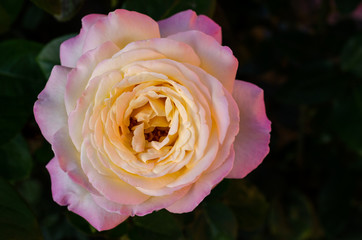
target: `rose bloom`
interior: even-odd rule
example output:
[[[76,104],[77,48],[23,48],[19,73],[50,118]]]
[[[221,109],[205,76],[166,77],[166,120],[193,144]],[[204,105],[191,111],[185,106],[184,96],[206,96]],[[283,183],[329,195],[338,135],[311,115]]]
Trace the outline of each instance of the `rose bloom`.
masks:
[[[60,50],[61,66],[54,67],[45,88],[39,95],[34,107],[35,118],[45,138],[52,146],[55,156],[47,166],[51,178],[53,198],[57,203],[82,216],[99,231],[113,228],[130,216],[142,216],[164,208],[173,213],[191,212],[223,178],[242,178],[258,166],[269,151],[270,122],[266,116],[262,90],[251,83],[235,80],[238,63],[229,48],[221,45],[221,28],[209,18],[202,15],[198,16],[191,10],[181,12],[167,19],[157,22],[145,15],[125,10],[117,10],[106,15],[93,14],[83,17],[80,34],[62,43]]]

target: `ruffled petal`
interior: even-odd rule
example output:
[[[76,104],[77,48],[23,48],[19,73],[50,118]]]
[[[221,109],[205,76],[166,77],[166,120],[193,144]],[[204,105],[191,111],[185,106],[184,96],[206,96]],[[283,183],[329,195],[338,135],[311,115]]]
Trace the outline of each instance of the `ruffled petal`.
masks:
[[[83,217],[95,227],[98,231],[107,230],[113,228],[128,218],[128,215],[123,215],[106,211],[98,205],[94,201],[91,194],[86,190],[80,186],[74,183],[69,177],[60,167],[57,158],[54,158],[48,163],[47,168],[50,174],[52,186],[52,193],[54,201],[63,206],[68,206],[68,209]]]
[[[232,92],[233,86],[238,65],[238,62],[229,48],[225,46],[221,46],[217,41],[208,35],[201,32],[192,30],[192,31],[183,32],[168,36],[168,38],[183,42],[191,46],[199,57],[201,61],[200,67],[210,74],[217,78],[230,93]]]
[[[170,206],[166,208],[169,211],[175,213],[183,213],[193,211],[206,196],[209,195],[213,187],[219,183],[229,173],[233,166],[235,154],[234,150],[231,148],[229,155],[222,166],[211,172],[203,174],[194,184],[187,194],[182,198]]]
[[[105,42],[110,41],[114,42],[118,47],[122,48],[131,42],[148,39],[160,37],[158,25],[155,21],[146,15],[135,12],[128,11],[123,9],[118,9],[113,12],[109,13],[106,18],[99,19],[96,23],[92,25],[87,34],[85,38],[82,53],[84,53],[90,50],[95,48]]]
[[[96,158],[97,154],[96,150],[91,145],[89,140],[85,138],[81,151],[81,162],[82,168],[93,186],[106,198],[119,204],[138,204],[143,202],[150,197],[140,192],[132,186],[121,180],[114,174],[104,175],[100,174],[97,169],[94,168],[89,158]]]
[[[82,28],[79,34],[75,37],[69,39],[63,42],[60,47],[60,57],[61,65],[64,66],[74,68],[78,59],[79,59],[83,52],[82,51],[84,43],[85,38],[88,32],[90,27],[97,21],[102,18],[106,18],[106,15],[100,14],[90,14],[82,18]]]
[[[128,215],[135,216],[133,215],[142,216],[152,213],[153,211],[157,211],[165,208],[171,205],[178,200],[184,196],[189,190],[191,185],[175,191],[171,194],[163,196],[151,197],[142,203],[140,204],[125,205],[121,205],[111,201],[99,196],[94,196],[95,201],[101,206],[108,211],[118,213],[124,215]]]
[[[43,91],[38,95],[38,99],[35,103],[34,108],[34,115],[37,122],[43,135],[49,143],[53,143],[53,137],[56,132],[62,127],[67,125],[67,115],[64,102],[65,86],[66,86],[67,76],[71,69],[61,66],[54,66],[49,79]]]
[[[186,44],[182,42],[176,41],[171,39],[161,38],[154,38],[156,39],[151,39],[140,41],[133,42],[129,44],[125,47],[118,53],[115,55],[117,56],[136,49],[148,49],[156,51],[162,54],[169,59],[171,59],[180,62],[189,63],[197,66],[200,64],[200,60],[193,48]]]
[[[104,60],[112,57],[120,49],[112,42],[106,42],[102,44],[95,49],[84,54],[81,57],[77,63],[75,68],[70,72],[66,86],[65,99],[66,109],[68,114],[75,109],[78,99],[80,98],[88,83],[89,82],[94,69],[98,64]]]
[[[268,145],[270,140],[271,123],[266,115],[263,94],[263,90],[253,84],[242,81],[235,81],[233,96],[239,107],[240,113],[240,129],[234,143],[235,155],[236,153],[234,167],[227,177],[230,178],[242,178],[257,167],[263,160],[270,150]]]
[[[52,145],[53,150],[56,157],[59,165],[63,171],[67,173],[70,178],[76,183],[82,186],[82,187],[95,194],[100,194],[93,187],[89,182],[87,177],[81,169],[79,152],[75,148],[69,136],[69,132],[67,127],[63,127],[57,131],[54,135],[54,141]]]
[[[208,17],[204,15],[197,15],[193,10],[187,10],[176,14],[166,19],[162,20],[158,22],[160,30],[161,37],[166,37],[177,33],[191,30],[195,30],[200,31],[214,38],[221,44],[222,36],[221,31],[221,27]]]

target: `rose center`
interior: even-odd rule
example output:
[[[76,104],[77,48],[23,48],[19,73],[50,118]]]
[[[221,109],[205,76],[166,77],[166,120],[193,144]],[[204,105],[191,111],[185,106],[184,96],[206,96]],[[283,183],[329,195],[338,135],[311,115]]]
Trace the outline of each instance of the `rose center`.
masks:
[[[151,127],[149,127],[144,129],[144,137],[146,141],[150,142],[155,141],[159,142],[161,141],[168,135],[170,127],[160,126],[153,127],[155,126]],[[128,127],[129,131],[134,135],[134,131],[135,127],[141,124],[141,122],[137,121],[135,118],[131,117],[130,119],[130,123]]]
[[[161,137],[166,137],[168,134],[170,128],[168,127],[155,127],[152,132],[147,132],[147,134],[145,130],[145,140],[150,141],[148,142],[155,141],[160,141]]]

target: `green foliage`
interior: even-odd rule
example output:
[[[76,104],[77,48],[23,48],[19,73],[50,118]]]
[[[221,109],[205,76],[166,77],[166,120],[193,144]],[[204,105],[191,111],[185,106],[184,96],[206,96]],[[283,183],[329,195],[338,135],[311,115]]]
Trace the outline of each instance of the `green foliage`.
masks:
[[[13,188],[3,180],[0,177],[0,211],[1,215],[0,222],[0,239],[17,240],[21,240],[25,239],[34,240],[39,240],[43,239],[41,235],[40,229],[37,222],[35,217],[24,201],[20,198]]]
[[[36,57],[41,48],[41,44],[29,41],[18,39],[20,40],[9,40],[0,42],[0,79],[2,86],[0,89],[0,106],[2,113],[0,116],[0,136],[1,134],[0,144],[2,144],[16,135],[23,127],[31,115],[33,102],[43,86],[44,80],[35,60]]]
[[[210,16],[212,16],[214,12],[216,4],[216,0],[187,0],[183,1],[175,0],[154,0],[150,5],[148,0],[126,0],[122,6],[123,8],[136,11],[147,14],[156,20],[159,20],[170,16],[180,11],[191,9],[195,11],[199,14],[204,14]]]
[[[136,226],[146,230],[145,233],[149,231],[151,236],[153,236],[157,239],[177,239],[181,234],[181,227],[173,215],[165,210],[161,210],[145,216],[143,217],[134,217],[133,220]],[[147,235],[141,234],[139,235],[137,234],[144,231],[135,230],[132,234],[137,239],[145,239],[140,236],[145,237]]]
[[[2,166],[0,169],[0,176],[8,180],[19,180],[29,176],[32,166],[32,159],[28,149],[27,144],[24,139],[21,135],[17,135],[7,143],[0,146],[0,158],[2,162]]]
[[[51,72],[55,64],[56,65],[60,65],[60,57],[59,59],[60,51],[59,53],[61,43],[70,38],[75,36],[74,34],[70,34],[68,35],[62,36],[51,41],[46,45],[43,48],[39,54],[37,58],[37,61],[43,73],[46,78],[49,78]]]
[[[230,206],[234,213],[237,219],[238,228],[246,232],[251,232],[256,231],[262,228],[265,223],[267,216],[269,208],[269,204],[263,195],[255,185],[248,184],[243,181],[238,182],[234,180],[231,184],[232,184],[227,193],[226,203]]]
[[[24,0],[2,0],[0,3],[0,23],[1,21],[0,28],[0,34],[6,32],[10,27],[13,22],[14,22],[21,10]]]
[[[331,119],[331,126],[334,130],[346,144],[350,148],[358,153],[362,156],[362,133],[357,126],[362,122],[362,85],[359,81],[358,83],[349,82],[350,88],[338,99],[334,102],[332,110]]]
[[[273,202],[271,207],[270,222],[270,229],[273,235],[278,239],[314,239],[318,237],[318,233],[315,228],[316,224],[314,217],[315,213],[311,203],[308,198],[299,192],[293,191],[293,192],[284,194],[285,196],[275,198]],[[286,206],[284,205],[285,201],[286,202],[290,203]]]
[[[219,239],[226,240],[236,239],[237,235],[237,222],[236,218],[234,214],[229,207],[225,205],[220,202],[214,201],[210,201],[204,204],[206,216],[206,218],[211,230],[211,239],[215,239],[215,240]]]
[[[359,77],[362,77],[362,71],[361,67],[362,63],[362,36],[360,35],[356,35],[358,36],[351,37],[346,44],[343,49],[341,55],[341,66],[342,70],[350,72],[355,74]]]
[[[51,14],[55,17],[60,21],[64,21],[68,20],[74,16],[77,13],[84,2],[84,0],[30,0],[40,8]]]

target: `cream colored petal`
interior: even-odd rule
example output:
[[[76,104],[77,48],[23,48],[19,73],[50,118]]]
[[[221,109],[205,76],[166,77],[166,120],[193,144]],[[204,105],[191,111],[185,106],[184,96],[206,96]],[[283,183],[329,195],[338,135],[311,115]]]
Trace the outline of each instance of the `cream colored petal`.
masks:
[[[134,136],[132,139],[132,146],[135,151],[139,153],[139,152],[143,152],[145,149],[145,143],[144,128],[144,124],[142,123],[138,125],[135,128],[134,133],[133,131]]]
[[[184,32],[177,33],[168,37],[168,38],[183,42],[191,46],[199,57],[200,57],[201,61],[200,67],[210,74],[217,78],[230,93],[232,93],[233,87],[235,80],[236,73],[238,65],[238,61],[237,61],[229,47],[223,46],[212,37],[199,31],[188,31]]]
[[[65,100],[66,109],[68,114],[75,109],[77,101],[81,97],[87,86],[91,77],[93,71],[97,65],[102,61],[109,58],[116,53],[119,49],[114,43],[110,42],[106,42],[95,49],[84,54],[80,58],[77,63],[76,67],[70,72],[68,76],[68,80],[66,85]]]

